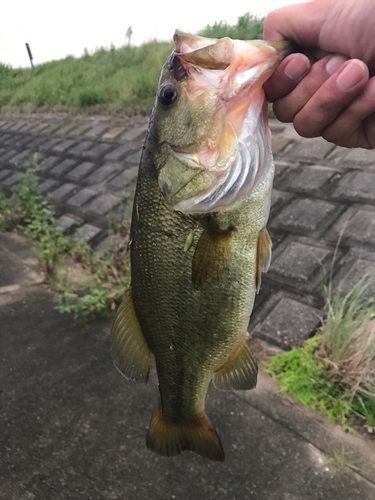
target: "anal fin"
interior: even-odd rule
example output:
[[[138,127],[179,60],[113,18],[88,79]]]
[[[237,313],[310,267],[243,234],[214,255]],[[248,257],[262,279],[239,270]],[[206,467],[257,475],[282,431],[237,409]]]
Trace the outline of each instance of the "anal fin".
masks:
[[[266,272],[269,268],[271,262],[272,250],[272,242],[266,227],[259,232],[257,243],[256,266],[255,281],[256,289],[257,293],[259,293],[261,282],[261,273]]]
[[[216,388],[222,390],[248,390],[252,389],[256,386],[258,369],[257,365],[257,361],[247,344],[248,340],[247,334],[246,337],[232,354],[227,361],[215,374],[213,378],[213,383]]]
[[[132,290],[130,287],[125,293],[123,301],[119,308],[113,325],[111,330],[112,352],[115,363],[120,372],[129,378],[145,384],[148,379],[153,354],[146,342],[134,309]]]
[[[220,439],[211,423],[205,414],[197,415],[195,419],[190,421],[172,422],[164,418],[160,399],[159,398],[146,439],[146,444],[149,449],[163,456],[174,456],[179,455],[183,450],[188,450],[208,459],[218,461],[223,461],[225,456],[223,448]]]
[[[220,229],[210,222],[202,234],[197,244],[192,264],[192,279],[194,288],[196,289],[218,277],[229,264],[232,251],[232,236],[233,228],[224,229]]]

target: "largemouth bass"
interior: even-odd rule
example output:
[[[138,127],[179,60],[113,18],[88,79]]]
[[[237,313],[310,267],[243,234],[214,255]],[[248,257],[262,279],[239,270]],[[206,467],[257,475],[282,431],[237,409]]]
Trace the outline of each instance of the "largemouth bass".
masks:
[[[271,256],[271,242],[266,229],[274,170],[267,116],[267,107],[262,86],[288,51],[287,42],[241,41],[226,38],[219,40],[203,38],[177,31],[174,36],[175,48],[162,70],[156,99],[140,164],[131,225],[131,285],[118,311],[111,333],[113,354],[117,367],[127,377],[146,384],[153,356],[156,361],[160,395],[146,438],[148,448],[162,455],[173,456],[184,450],[190,450],[206,458],[223,461],[224,453],[219,437],[205,414],[205,398],[210,381],[221,390],[247,390],[255,387],[257,378],[257,361],[248,346],[247,328],[255,296],[260,285],[261,273],[268,269]]]

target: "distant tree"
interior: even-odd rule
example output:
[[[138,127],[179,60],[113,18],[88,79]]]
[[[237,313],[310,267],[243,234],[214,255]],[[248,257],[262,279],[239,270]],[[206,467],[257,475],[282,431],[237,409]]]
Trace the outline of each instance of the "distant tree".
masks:
[[[129,26],[126,32],[127,45],[130,46],[132,34],[133,34],[132,26]]]

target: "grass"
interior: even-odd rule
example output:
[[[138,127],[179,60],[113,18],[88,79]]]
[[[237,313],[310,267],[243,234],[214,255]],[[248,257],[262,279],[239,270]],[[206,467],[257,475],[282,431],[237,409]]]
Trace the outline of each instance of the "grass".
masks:
[[[151,108],[154,102],[161,69],[173,49],[173,40],[163,42],[151,41],[138,47],[126,46],[108,49],[100,48],[91,54],[86,50],[80,59],[69,56],[62,60],[57,60],[38,65],[33,68],[23,68],[15,69],[0,63],[0,107],[9,110],[22,108],[32,110],[40,108],[63,110],[76,109],[111,110],[127,108]],[[223,22],[208,26],[200,33],[204,36],[219,38],[225,36],[249,39],[262,37],[263,21],[248,14],[239,17],[236,25],[230,26]]]
[[[110,243],[104,251],[96,252],[81,240],[72,241],[62,233],[61,228],[53,226],[55,222],[51,208],[37,190],[36,166],[29,168],[25,173],[20,175],[19,181],[13,189],[12,196],[8,198],[0,193],[0,230],[15,230],[20,231],[30,238],[33,244],[35,255],[44,269],[47,283],[57,292],[55,299],[58,310],[62,313],[72,313],[77,320],[85,320],[107,315],[110,310],[115,308],[115,304],[121,301],[124,291],[130,284],[129,233],[129,220],[126,207],[122,207],[121,218],[112,217],[110,228]]]
[[[291,351],[273,356],[267,367],[268,373],[280,384],[282,394],[289,393],[303,404],[312,407],[327,416],[332,422],[341,424],[345,430],[352,431],[354,423],[366,424],[375,427],[375,302],[372,294],[370,294],[364,277],[355,284],[348,293],[344,294],[338,289],[334,295],[328,289],[325,299],[325,318],[322,326],[316,335],[304,343],[302,347],[292,349]]]
[[[108,50],[101,48],[90,54],[87,50],[82,57],[76,58],[69,56],[62,60],[51,61],[32,68],[13,69],[4,65],[0,65],[0,107],[33,109],[38,108],[55,108],[59,109],[74,108],[86,108],[96,106],[107,108],[118,108],[152,106],[155,98],[160,71],[172,49],[172,42],[161,42],[153,41],[138,47],[125,46],[118,49],[112,48]]]
[[[357,471],[361,469],[355,465],[355,462],[358,458],[353,450],[350,449],[341,444],[341,445],[334,447],[331,451],[330,455],[332,464],[338,468],[344,470],[350,468]]]

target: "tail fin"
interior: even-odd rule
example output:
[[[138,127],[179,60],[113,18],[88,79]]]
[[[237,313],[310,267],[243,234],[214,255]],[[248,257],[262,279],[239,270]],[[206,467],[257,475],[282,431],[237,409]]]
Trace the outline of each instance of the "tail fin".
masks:
[[[219,461],[223,461],[225,456],[221,441],[214,428],[208,419],[205,414],[199,415],[195,420],[176,423],[170,422],[163,418],[160,399],[159,398],[147,435],[146,444],[149,449],[165,456],[173,456],[178,455],[185,450],[189,450],[211,460]]]

